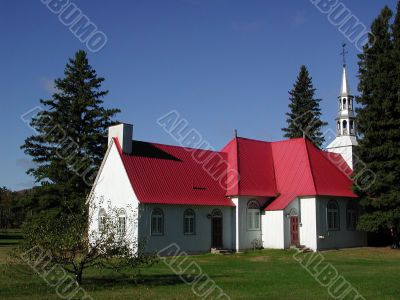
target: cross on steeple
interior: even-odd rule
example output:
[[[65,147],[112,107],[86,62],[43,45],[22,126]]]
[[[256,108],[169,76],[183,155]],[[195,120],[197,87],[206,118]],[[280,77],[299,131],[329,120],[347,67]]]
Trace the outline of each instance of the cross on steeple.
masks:
[[[343,62],[343,66],[346,66],[346,55],[348,52],[347,50],[346,52],[346,48],[345,50],[346,45],[344,42],[342,45],[342,52],[339,54],[342,56]]]

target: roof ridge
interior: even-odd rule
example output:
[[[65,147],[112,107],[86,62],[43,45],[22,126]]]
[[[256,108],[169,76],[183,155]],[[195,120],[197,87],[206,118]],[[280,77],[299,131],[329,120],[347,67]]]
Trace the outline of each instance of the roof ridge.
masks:
[[[308,163],[310,171],[313,184],[315,193],[316,195],[318,194],[317,187],[315,181],[314,175],[313,168],[311,164],[311,160],[308,147],[308,142],[309,142],[306,138],[302,138],[304,141],[306,152],[308,160]]]
[[[239,139],[249,140],[252,141],[266,143],[273,144],[271,143],[276,143],[287,142],[297,140],[302,140],[303,138],[304,137],[295,138],[285,139],[273,141],[267,141],[258,139],[243,137],[236,137]],[[231,139],[230,141],[232,141]]]
[[[239,145],[239,141],[237,136],[235,137],[236,147],[236,154],[237,170],[236,170],[238,174],[237,181],[237,189],[239,196],[240,194],[240,187],[241,181],[240,166],[241,162],[240,160]]]
[[[325,156],[327,155],[321,155],[324,159],[339,171],[342,175],[351,180],[352,183],[354,181],[346,175],[345,175],[343,171],[329,159]],[[319,150],[319,151],[331,154],[339,155],[342,159],[345,164],[351,169],[352,173],[354,172],[347,163],[344,159],[341,153],[330,152],[328,151],[324,151],[320,149]],[[321,152],[320,154],[322,154]]]
[[[272,143],[269,144],[269,145],[271,153],[272,161],[272,165],[274,180],[273,178],[274,185],[274,189],[277,195],[281,192],[278,191],[277,182],[277,180],[275,164],[275,160],[274,153],[272,147]]]
[[[271,141],[266,141],[258,139],[243,137],[237,137],[237,139],[247,140],[257,142],[267,143],[271,143]]]
[[[207,151],[212,152],[223,153],[223,151],[217,150],[206,149],[200,148],[187,147],[179,145],[163,144],[164,143],[151,142],[139,140],[132,140],[132,142],[137,142],[148,143],[153,145],[157,145],[171,147],[184,149],[191,150],[195,150]]]

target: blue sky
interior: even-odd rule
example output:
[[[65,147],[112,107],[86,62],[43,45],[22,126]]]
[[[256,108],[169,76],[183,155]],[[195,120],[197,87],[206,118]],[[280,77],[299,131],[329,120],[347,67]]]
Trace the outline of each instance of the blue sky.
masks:
[[[345,41],[348,45],[348,73],[352,91],[356,93],[357,79],[357,49],[308,0],[283,0],[277,1],[255,0],[177,0],[83,1],[75,0],[74,3],[109,37],[106,46],[98,53],[89,53],[90,62],[100,75],[107,78],[103,87],[111,91],[105,101],[105,106],[121,108],[119,120],[134,124],[134,139],[173,144],[177,143],[157,125],[156,119],[172,110],[176,110],[216,148],[221,148],[232,136],[236,127],[240,136],[268,140],[282,140],[281,127],[285,126],[285,115],[288,103],[288,93],[298,73],[300,65],[304,64],[309,68],[318,96],[323,99],[321,105],[324,119],[333,127],[341,73],[340,46]],[[1,1],[0,20],[0,34],[1,38],[0,57],[1,108],[0,127],[1,144],[0,151],[0,184],[16,190],[32,186],[34,180],[24,173],[32,163],[19,148],[25,138],[34,132],[19,118],[23,113],[39,104],[39,99],[49,97],[52,92],[52,80],[63,75],[65,63],[78,49],[88,50],[39,0]],[[352,0],[343,2],[359,20],[368,26],[386,3],[394,10],[396,0],[376,1]]]

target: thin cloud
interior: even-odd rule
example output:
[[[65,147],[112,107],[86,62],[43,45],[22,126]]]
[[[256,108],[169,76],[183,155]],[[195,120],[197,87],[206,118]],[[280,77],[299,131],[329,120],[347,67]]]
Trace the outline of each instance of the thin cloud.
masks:
[[[292,20],[292,24],[296,26],[300,26],[304,24],[308,21],[306,15],[305,11],[303,10],[298,10],[300,11],[296,11],[294,16]]]
[[[30,159],[26,158],[21,158],[16,160],[16,166],[21,168],[25,170],[26,170],[35,166],[35,165]]]
[[[191,4],[196,5],[200,4],[201,2],[201,0],[179,0],[182,2]]]
[[[14,186],[14,190],[18,191],[22,190],[29,189],[35,186],[35,182],[32,180],[29,180],[25,181],[19,182]]]
[[[54,80],[46,77],[42,77],[41,79],[40,77],[40,84],[43,89],[47,92],[51,94],[53,94],[59,92],[59,90],[55,87],[54,82]]]
[[[233,30],[241,32],[255,32],[260,30],[264,28],[265,26],[265,21],[259,20],[255,20],[251,21],[237,22],[232,22],[232,26]]]

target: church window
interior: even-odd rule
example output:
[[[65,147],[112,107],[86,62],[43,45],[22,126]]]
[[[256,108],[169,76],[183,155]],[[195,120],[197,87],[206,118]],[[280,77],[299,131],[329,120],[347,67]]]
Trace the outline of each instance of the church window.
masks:
[[[124,209],[121,209],[118,214],[117,232],[119,236],[124,236],[126,232],[126,213]]]
[[[104,231],[106,228],[106,219],[107,217],[106,212],[104,208],[101,208],[99,212],[98,222],[99,230],[100,233]]]
[[[346,104],[346,98],[343,98],[343,110],[346,110],[347,109]]]
[[[357,207],[355,203],[350,202],[347,204],[346,215],[346,221],[347,229],[350,230],[355,230],[357,225],[358,218]]]
[[[343,122],[343,126],[342,124],[343,128],[343,134],[347,134],[347,122],[345,119]]]
[[[155,208],[152,213],[151,218],[151,235],[155,236],[156,235],[163,235],[164,233],[164,217],[163,212],[161,209],[157,208]]]
[[[194,235],[195,233],[195,212],[191,209],[186,209],[184,213],[184,234],[187,235]]]
[[[332,200],[328,202],[327,207],[327,222],[328,230],[340,230],[340,220],[339,213],[340,213],[338,204],[336,201]]]
[[[247,205],[247,229],[250,230],[259,230],[260,228],[260,208],[259,203],[255,200],[250,200]]]

